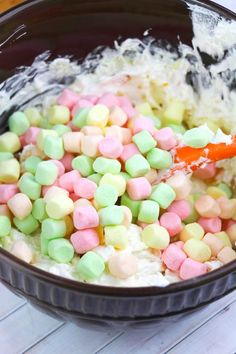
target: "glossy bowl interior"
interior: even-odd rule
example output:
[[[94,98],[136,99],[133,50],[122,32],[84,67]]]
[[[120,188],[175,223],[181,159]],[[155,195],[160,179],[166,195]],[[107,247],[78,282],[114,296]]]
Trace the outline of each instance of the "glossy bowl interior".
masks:
[[[97,46],[112,46],[114,41],[118,38],[143,38],[144,31],[151,28],[151,35],[158,39],[162,39],[163,46],[166,40],[176,46],[178,35],[182,42],[191,44],[192,34],[192,26],[189,9],[185,1],[177,0],[131,0],[127,1],[119,0],[69,0],[34,0],[26,3],[0,16],[0,82],[13,75],[17,67],[31,64],[36,56],[47,50],[51,50],[52,58],[61,55],[71,55],[78,60],[82,59]],[[236,261],[225,266],[204,276],[171,285],[164,288],[155,287],[135,288],[117,288],[91,285],[73,281],[53,275],[26,264],[0,248],[0,280],[13,291],[25,297],[35,305],[53,315],[77,322],[87,319],[111,324],[151,321],[164,317],[189,311],[217,299],[236,288]],[[190,4],[195,4],[214,10],[226,18],[236,19],[234,14],[218,6],[211,4],[207,1],[189,1]],[[0,117],[0,130],[7,130],[7,119]]]

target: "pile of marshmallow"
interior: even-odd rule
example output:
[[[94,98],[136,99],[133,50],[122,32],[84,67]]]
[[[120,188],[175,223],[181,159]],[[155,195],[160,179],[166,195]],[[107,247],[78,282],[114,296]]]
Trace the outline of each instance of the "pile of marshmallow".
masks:
[[[107,272],[116,278],[125,279],[135,274],[139,268],[135,254],[121,252],[129,246],[129,225],[134,223],[140,226],[140,237],[142,241],[151,252],[156,252],[161,257],[164,267],[177,274],[183,280],[207,273],[208,269],[206,262],[217,259],[223,264],[236,259],[234,248],[236,239],[236,201],[229,186],[224,183],[215,184],[214,179],[218,171],[213,163],[194,172],[195,178],[203,180],[209,185],[204,193],[191,193],[192,187],[191,177],[180,171],[163,182],[157,184],[158,172],[172,167],[175,148],[181,143],[196,148],[206,146],[210,140],[209,134],[202,127],[186,130],[182,123],[185,110],[184,105],[175,99],[171,100],[165,110],[160,120],[147,102],[134,106],[127,96],[120,96],[109,93],[100,96],[81,96],[69,89],[65,89],[43,115],[38,107],[30,107],[12,114],[9,119],[9,130],[0,136],[0,242],[4,243],[4,238],[10,237],[13,227],[25,234],[34,237],[40,233],[40,253],[59,263],[70,263],[76,258],[75,269],[80,279],[88,282],[100,278],[103,273]],[[30,245],[23,241],[15,241],[10,252],[29,263],[34,263],[34,255]],[[106,261],[93,250],[100,245],[111,246],[117,251]]]

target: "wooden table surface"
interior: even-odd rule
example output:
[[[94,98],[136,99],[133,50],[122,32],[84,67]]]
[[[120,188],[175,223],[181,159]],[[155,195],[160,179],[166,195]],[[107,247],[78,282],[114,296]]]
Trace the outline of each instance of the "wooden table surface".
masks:
[[[98,332],[93,329],[80,328],[72,324],[59,321],[41,313],[33,308],[22,299],[14,295],[0,283],[0,354],[96,354],[134,354],[160,354],[164,353],[173,354],[236,354],[235,320],[236,316],[236,291],[199,311],[184,316],[180,319],[169,322],[157,322],[156,326],[152,328],[117,330],[112,329]],[[236,12],[236,0],[219,0],[218,2],[229,7]],[[9,6],[20,1],[14,0],[8,1],[0,0],[0,12],[4,10]]]

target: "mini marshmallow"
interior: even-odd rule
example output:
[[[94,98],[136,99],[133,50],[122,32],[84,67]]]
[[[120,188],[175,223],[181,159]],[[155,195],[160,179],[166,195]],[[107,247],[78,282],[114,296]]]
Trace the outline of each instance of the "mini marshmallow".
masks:
[[[77,196],[81,198],[89,199],[93,199],[94,198],[94,194],[97,188],[97,184],[92,181],[86,178],[79,178],[74,184],[74,191]]]
[[[71,110],[75,104],[79,101],[79,97],[78,94],[73,91],[69,89],[64,89],[58,97],[57,100],[57,104],[60,105],[68,107]]]
[[[216,168],[215,163],[210,163],[203,167],[198,168],[194,173],[195,176],[203,180],[205,180],[210,179],[214,177],[216,173]]]
[[[172,212],[167,212],[163,214],[162,215],[160,219],[160,225],[166,228],[166,230],[170,233],[168,234],[172,237],[178,234],[182,229],[182,225],[180,217],[176,214]]]
[[[195,203],[195,207],[197,211],[201,216],[210,218],[219,216],[221,212],[220,208],[216,201],[211,197],[206,195],[202,195]]]
[[[83,254],[93,249],[98,246],[99,246],[99,238],[98,234],[95,229],[86,229],[75,232],[71,235],[70,239],[73,246],[77,254]]]
[[[98,214],[96,210],[93,206],[89,205],[82,205],[80,206],[76,206],[73,215],[73,220],[75,228],[79,230],[83,230],[84,229],[97,227],[99,224],[99,219]]]
[[[177,171],[173,176],[168,179],[167,179],[166,183],[173,188],[176,194],[176,200],[180,200],[184,199],[190,194],[191,188],[191,182],[184,172],[180,171]]]
[[[31,263],[33,259],[33,252],[31,248],[25,241],[22,240],[18,240],[14,242],[10,251],[13,255],[17,257],[27,263]]]
[[[182,264],[180,268],[180,271],[179,275],[181,279],[186,280],[202,275],[206,273],[207,273],[207,265],[203,263],[195,261],[189,258],[187,258]]]
[[[148,131],[152,136],[154,132],[154,123],[152,119],[147,117],[138,117],[140,118],[136,118],[133,123],[133,129],[132,127],[133,133],[134,134],[136,134],[143,131],[144,130]]]
[[[13,197],[9,199],[7,204],[10,210],[13,214],[15,216],[19,219],[22,220],[30,214],[32,210],[32,204],[29,198],[29,197],[22,193],[18,193],[13,196]]]
[[[81,142],[81,152],[85,155],[89,156],[90,157],[96,157],[100,155],[100,144],[102,141],[104,139],[102,135],[92,136],[94,135],[86,135],[88,136],[83,136]]]
[[[170,244],[164,251],[161,256],[163,261],[167,267],[169,269],[173,271],[179,271],[180,268],[182,264],[187,257],[187,256],[179,247],[174,244]]]
[[[63,138],[64,148],[66,152],[77,153],[81,153],[81,142],[83,135],[81,132],[68,132],[63,135]]]
[[[190,203],[186,200],[176,200],[167,208],[168,212],[172,212],[178,215],[181,219],[181,220],[185,220],[190,214],[191,212],[191,208]]]
[[[222,226],[222,222],[220,218],[218,217],[210,218],[200,217],[198,220],[198,222],[202,227],[206,233],[216,233],[221,231]]]
[[[121,126],[125,125],[125,122],[126,124],[128,118],[126,113],[125,113],[123,109],[118,106],[114,106],[112,110],[111,111],[110,115],[109,120],[110,125],[114,125]]]
[[[16,184],[0,184],[0,204],[4,204],[8,202],[8,200],[12,198],[15,194],[17,194],[19,190]]]
[[[157,142],[158,147],[164,150],[170,150],[174,148],[176,146],[177,142],[172,129],[168,127],[165,127],[154,133],[154,135],[153,135]]]
[[[137,259],[134,255],[130,254],[124,254],[120,253],[122,254],[116,254],[110,257],[108,261],[108,268],[110,272],[114,277],[122,279],[126,279],[138,272],[138,263]]]
[[[127,183],[127,192],[130,198],[134,200],[140,200],[147,199],[151,193],[152,190],[151,185],[145,177],[139,177],[135,178],[131,178]]]
[[[137,147],[134,143],[129,143],[131,144],[124,145],[123,148],[122,152],[119,158],[120,158],[120,159],[123,163],[127,161],[130,158],[136,154],[138,154],[140,153],[138,148]]]
[[[102,156],[114,159],[119,158],[119,157],[122,153],[123,149],[123,145],[121,143],[118,138],[114,137],[104,137],[106,138],[102,138],[98,145],[99,152],[100,152]]]

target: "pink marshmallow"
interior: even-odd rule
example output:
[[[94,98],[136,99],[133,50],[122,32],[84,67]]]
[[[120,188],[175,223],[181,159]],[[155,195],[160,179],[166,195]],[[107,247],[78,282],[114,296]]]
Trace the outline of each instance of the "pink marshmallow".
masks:
[[[179,274],[181,279],[185,280],[199,276],[204,274],[207,273],[207,265],[191,259],[190,258],[186,258],[188,259],[185,259],[180,268],[180,272]]]
[[[99,237],[97,232],[93,229],[87,229],[79,231],[78,231],[74,233],[71,235],[70,240],[77,254],[83,254],[95,248],[95,247],[99,246]]]
[[[37,137],[41,129],[36,127],[30,127],[26,132],[24,135],[24,138],[26,145],[33,144],[35,145],[36,143]]]
[[[131,118],[137,114],[135,113],[137,113],[128,97],[126,96],[119,96],[118,99],[119,105],[125,112],[127,114],[128,118]]]
[[[221,211],[219,216],[223,219],[231,219],[233,216],[236,210],[234,201],[229,199],[228,198],[223,196],[217,199],[217,202],[219,206]]]
[[[79,181],[82,178],[77,170],[71,170],[71,171],[64,174],[59,178],[59,185],[60,187],[66,189],[69,193],[74,192],[74,185],[76,185]]]
[[[134,143],[131,143],[123,146],[123,150],[120,156],[120,160],[124,163],[130,158],[136,154],[140,154],[140,152],[137,147]]]
[[[79,230],[83,230],[84,229],[97,227],[99,224],[99,218],[98,214],[96,210],[93,206],[89,205],[82,205],[76,207],[73,213],[73,220],[75,228]]]
[[[121,154],[123,150],[123,146],[117,137],[105,137],[100,141],[98,145],[98,149],[100,152],[102,156],[114,159],[118,158]]]
[[[169,233],[171,237],[175,236],[176,235],[182,230],[182,226],[181,219],[178,215],[172,212],[167,212],[163,214],[162,215],[160,218],[160,225],[164,227]]]
[[[197,222],[200,224],[206,233],[216,233],[221,231],[222,226],[222,222],[220,218],[219,217],[215,217],[211,218],[200,217]]]
[[[89,199],[93,199],[94,198],[94,194],[97,188],[97,187],[96,183],[86,178],[81,178],[75,183],[74,184],[74,193],[81,198]]]
[[[119,105],[119,101],[117,96],[112,93],[106,93],[102,95],[101,98],[98,99],[97,104],[102,104],[108,107],[109,109],[113,107],[113,106],[117,106]]]
[[[58,160],[64,165],[66,173],[67,171],[71,171],[72,169],[72,160],[74,159],[74,155],[71,153],[66,153],[61,160]]]
[[[65,172],[65,168],[63,164],[63,163],[58,160],[50,160],[48,161],[52,162],[57,166],[58,170],[58,175],[59,177],[63,175]]]
[[[187,256],[184,252],[184,251],[174,244],[170,244],[164,251],[162,254],[162,261],[164,262],[168,269],[172,270],[173,271],[178,271],[180,268],[182,264],[187,257]]]
[[[75,104],[79,101],[79,95],[73,91],[69,89],[64,89],[58,97],[57,100],[57,104],[68,107],[71,110]]]
[[[128,180],[127,185],[127,192],[130,198],[134,200],[142,200],[148,198],[151,193],[152,189],[151,185],[145,177],[139,177],[137,178],[133,178]]]
[[[185,220],[190,214],[191,212],[191,208],[190,203],[186,200],[176,200],[169,206],[167,210],[168,212],[172,212],[176,214],[180,217],[181,220]]]
[[[203,195],[199,197],[199,198],[195,203],[195,207],[200,216],[211,218],[219,216],[221,212],[220,208],[215,199],[214,200],[211,196],[205,195]]]
[[[19,190],[16,184],[0,184],[0,204],[6,204],[8,201],[10,199],[16,194],[20,191]]]
[[[151,134],[153,134],[155,130],[154,123],[152,119],[147,117],[143,117],[143,116],[134,120],[133,125],[133,134],[136,134],[144,130],[148,131]]]
[[[164,150],[170,150],[174,148],[176,146],[177,142],[177,141],[171,128],[167,127],[165,128],[163,128],[156,132],[153,135],[157,142],[158,147]]]
[[[201,167],[194,172],[194,175],[203,180],[209,179],[214,177],[216,173],[216,168],[215,163],[211,163],[205,166],[206,167]]]

